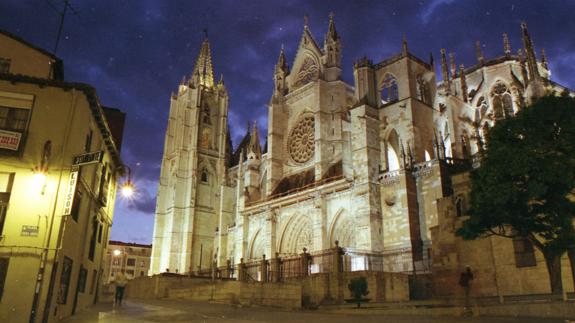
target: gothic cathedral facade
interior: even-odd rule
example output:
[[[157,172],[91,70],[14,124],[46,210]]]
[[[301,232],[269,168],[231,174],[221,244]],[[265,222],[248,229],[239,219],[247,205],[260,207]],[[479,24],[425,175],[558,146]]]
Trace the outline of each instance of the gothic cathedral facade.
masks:
[[[448,199],[458,211],[464,202],[458,197],[451,177],[472,168],[485,144],[485,131],[499,119],[509,117],[526,106],[534,96],[569,91],[551,80],[544,52],[538,62],[526,26],[522,25],[524,49],[513,55],[505,33],[502,56],[485,60],[479,42],[477,46],[477,64],[471,67],[456,66],[454,56],[441,50],[441,81],[437,82],[433,57],[427,62],[410,53],[405,39],[400,53],[375,64],[367,58],[360,59],[353,65],[354,85],[342,80],[341,41],[331,17],[322,47],[316,42],[309,28],[305,26],[292,67],[288,66],[282,47],[274,72],[275,87],[269,103],[267,136],[263,149],[255,122],[236,149],[232,148],[228,126],[228,94],[223,81],[215,82],[208,39],[204,40],[191,78],[182,80],[177,92],[172,94],[157,198],[151,271],[189,273],[209,269],[216,261],[219,266],[229,263],[300,254],[304,248],[313,253],[332,248],[336,240],[349,252],[377,253],[386,256],[386,271],[407,271],[428,266],[434,244],[432,230],[438,226],[445,204],[437,201]]]

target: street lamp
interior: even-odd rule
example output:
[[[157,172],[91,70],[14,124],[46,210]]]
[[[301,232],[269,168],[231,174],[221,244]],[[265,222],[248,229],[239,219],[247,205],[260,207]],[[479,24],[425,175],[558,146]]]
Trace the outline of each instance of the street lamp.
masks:
[[[36,166],[32,168],[33,176],[33,183],[34,187],[39,188],[42,195],[44,194],[48,169],[48,164],[51,154],[51,141],[47,140],[44,144],[42,156],[41,160],[40,165]]]
[[[121,250],[117,249],[113,250],[113,255],[115,256],[119,256],[121,254]]]
[[[135,187],[132,181],[131,180],[131,168],[125,165],[124,167],[127,169],[128,173],[128,177],[127,181],[123,183],[121,190],[122,196],[126,198],[131,198],[133,195],[135,191]]]
[[[35,187],[42,188],[42,190],[46,182],[46,169],[41,167],[36,167],[32,169],[33,175],[33,183]]]

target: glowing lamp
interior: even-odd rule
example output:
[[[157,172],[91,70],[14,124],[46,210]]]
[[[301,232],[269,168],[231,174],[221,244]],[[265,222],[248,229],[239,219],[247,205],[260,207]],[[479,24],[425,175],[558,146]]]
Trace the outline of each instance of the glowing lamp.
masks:
[[[126,165],[124,165],[124,166],[128,173],[128,178],[126,182],[122,185],[121,192],[122,196],[126,198],[130,198],[134,195],[135,191],[135,187],[132,181],[131,180],[131,169]]]
[[[113,251],[113,255],[115,256],[119,256],[121,253],[122,252],[118,249],[114,250]]]
[[[131,197],[134,193],[134,187],[132,182],[131,181],[127,181],[123,186],[121,190],[122,195],[127,198]]]

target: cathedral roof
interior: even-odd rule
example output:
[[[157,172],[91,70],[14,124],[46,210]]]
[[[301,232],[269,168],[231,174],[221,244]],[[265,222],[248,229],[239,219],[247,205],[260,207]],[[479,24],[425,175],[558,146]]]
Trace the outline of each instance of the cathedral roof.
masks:
[[[244,152],[244,157],[247,153],[247,150],[250,144],[251,140],[251,134],[249,124],[248,122],[248,126],[247,131],[245,135],[242,139],[240,143],[236,148],[231,156],[231,159],[229,163],[232,166],[238,165],[241,153],[242,152]]]

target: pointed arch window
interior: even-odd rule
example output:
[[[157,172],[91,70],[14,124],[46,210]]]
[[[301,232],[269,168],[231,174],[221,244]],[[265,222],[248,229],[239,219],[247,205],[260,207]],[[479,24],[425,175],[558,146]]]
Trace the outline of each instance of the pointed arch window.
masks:
[[[398,95],[398,87],[396,78],[392,74],[386,73],[383,79],[381,91],[381,100],[383,105],[398,101],[399,96]]]
[[[511,116],[514,114],[513,102],[511,94],[509,89],[502,81],[497,81],[493,88],[491,92],[491,99],[493,107],[495,118],[498,119]]]
[[[399,150],[399,137],[396,131],[392,130],[388,136],[385,142],[385,147],[387,167],[387,171],[394,171],[400,169],[400,163],[399,158],[397,153]]]
[[[447,123],[446,121],[444,128],[443,135],[443,139],[445,147],[445,157],[447,158],[451,158],[453,157],[452,150],[452,142],[451,137],[449,132],[449,128]]]
[[[478,100],[476,106],[477,107],[476,114],[476,122],[480,122],[480,121],[486,114],[488,109],[488,105],[487,101],[484,96],[481,96]]]
[[[425,80],[423,76],[421,74],[417,76],[417,89],[418,99],[423,102],[427,104],[431,103],[429,88],[428,84]]]
[[[203,168],[201,172],[201,182],[204,183],[209,183],[209,174],[207,170],[208,169]]]
[[[208,105],[204,106],[202,113],[203,114],[202,121],[206,124],[210,125],[211,123],[211,116],[209,107],[207,106]]]

